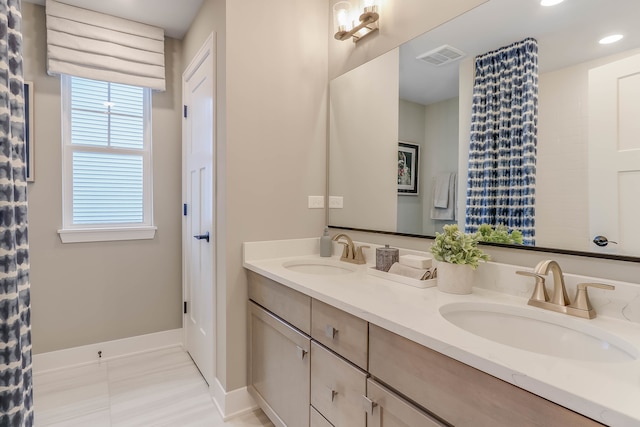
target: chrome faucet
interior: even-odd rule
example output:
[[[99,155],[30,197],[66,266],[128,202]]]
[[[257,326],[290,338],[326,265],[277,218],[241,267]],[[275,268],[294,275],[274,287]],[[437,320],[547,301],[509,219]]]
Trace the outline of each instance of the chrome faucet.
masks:
[[[343,252],[340,259],[342,261],[349,262],[355,264],[365,264],[366,262],[362,249],[364,248],[368,248],[368,246],[364,246],[356,247],[351,238],[347,234],[341,233],[334,236],[332,240],[344,245]],[[347,242],[340,241],[343,237]]]
[[[592,319],[596,317],[596,313],[589,300],[587,289],[589,287],[595,287],[600,289],[611,290],[615,289],[615,286],[596,283],[581,283],[577,285],[576,297],[571,304],[567,293],[561,268],[557,262],[552,260],[541,261],[535,268],[534,272],[522,271],[516,271],[517,274],[534,277],[536,281],[533,293],[528,302],[529,305],[582,318]],[[554,281],[554,290],[550,300],[545,285],[545,277],[551,270]]]

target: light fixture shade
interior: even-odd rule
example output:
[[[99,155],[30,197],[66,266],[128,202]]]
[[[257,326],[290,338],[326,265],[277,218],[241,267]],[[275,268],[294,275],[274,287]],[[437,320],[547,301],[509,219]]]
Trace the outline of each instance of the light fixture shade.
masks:
[[[348,1],[341,1],[336,3],[333,7],[334,21],[334,30],[337,39],[339,33],[345,33],[349,31],[353,28],[352,14],[351,9],[351,3]]]
[[[379,0],[355,0],[358,4],[357,9],[352,9],[352,2],[344,0],[334,4],[333,9],[334,35],[335,39],[342,41],[351,39],[355,42],[372,33],[378,30],[378,21],[379,17],[378,10],[378,4]]]

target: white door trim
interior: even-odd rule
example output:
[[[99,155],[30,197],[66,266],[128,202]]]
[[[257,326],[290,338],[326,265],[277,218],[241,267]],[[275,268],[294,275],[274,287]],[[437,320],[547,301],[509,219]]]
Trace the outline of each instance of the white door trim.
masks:
[[[217,107],[216,102],[215,85],[216,59],[214,47],[214,33],[211,33],[196,54],[182,75],[182,86],[183,106],[187,105],[185,96],[186,92],[186,83],[205,61],[212,61],[212,68],[214,73],[213,98],[214,102],[213,133],[213,160],[214,170],[211,178],[215,181],[217,176],[215,171],[216,159],[216,131],[215,112]],[[212,294],[213,298],[210,302],[210,307],[212,311],[211,322],[211,329],[213,336],[211,365],[208,370],[211,374],[211,378],[205,378],[211,386],[217,377],[215,360],[217,353],[217,338],[216,329],[215,300],[217,293],[216,256],[211,259],[212,267]],[[186,216],[182,215],[182,290],[183,304],[187,299],[188,273],[187,247],[186,242],[192,238],[187,227]],[[187,171],[187,164],[186,141],[188,137],[187,128],[184,124],[184,110],[183,113],[182,140],[182,199],[184,204],[188,198],[185,171]],[[216,208],[217,202],[216,187],[214,184],[211,188],[211,199],[213,203],[213,215],[214,221],[211,232],[212,238],[210,244],[215,246],[213,253],[217,253],[217,227]],[[183,341],[187,346],[187,330],[186,326],[187,316],[183,311]]]

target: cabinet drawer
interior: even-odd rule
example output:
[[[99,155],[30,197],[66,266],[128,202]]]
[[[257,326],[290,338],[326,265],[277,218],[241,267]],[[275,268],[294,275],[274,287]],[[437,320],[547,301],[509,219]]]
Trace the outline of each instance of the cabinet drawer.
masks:
[[[248,372],[249,388],[252,394],[276,426],[309,426],[310,384],[310,338],[250,301],[249,306],[249,367]]]
[[[311,309],[311,298],[301,293],[256,273],[247,269],[249,290],[248,288],[249,298],[261,306],[265,308],[291,324],[305,333],[310,335]]]
[[[545,426],[553,425],[564,426],[599,426],[599,423],[462,363],[374,325],[370,325],[369,371],[371,375],[398,391],[436,415],[451,424],[459,427],[468,426],[478,427]]]
[[[367,398],[364,405],[368,406],[367,411],[367,427],[413,427],[417,426],[424,427],[445,427],[446,425],[440,422],[373,380],[367,379]]]
[[[326,346],[361,368],[367,370],[368,324],[367,322],[350,314],[314,299],[312,301],[311,334],[312,338]]]
[[[311,407],[310,408],[310,427],[333,427],[331,423],[324,418],[315,408]]]
[[[366,427],[366,416],[362,406],[362,399],[366,392],[366,380],[369,375],[318,344],[312,341],[311,346],[311,404],[332,424],[336,427]]]

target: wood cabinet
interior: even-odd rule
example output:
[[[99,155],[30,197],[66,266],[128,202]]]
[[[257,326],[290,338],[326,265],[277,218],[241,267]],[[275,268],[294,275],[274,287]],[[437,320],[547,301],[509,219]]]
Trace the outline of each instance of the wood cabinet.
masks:
[[[496,427],[597,426],[601,425],[590,419],[398,335],[255,273],[249,271],[249,391],[277,427],[430,427],[450,425],[461,427]]]
[[[309,426],[310,384],[310,338],[254,303],[249,302],[249,390],[272,421],[279,427],[290,426]]]
[[[315,342],[311,343],[311,403],[334,427],[366,427],[366,416],[362,406],[362,398],[366,393],[366,382],[368,374]]]

